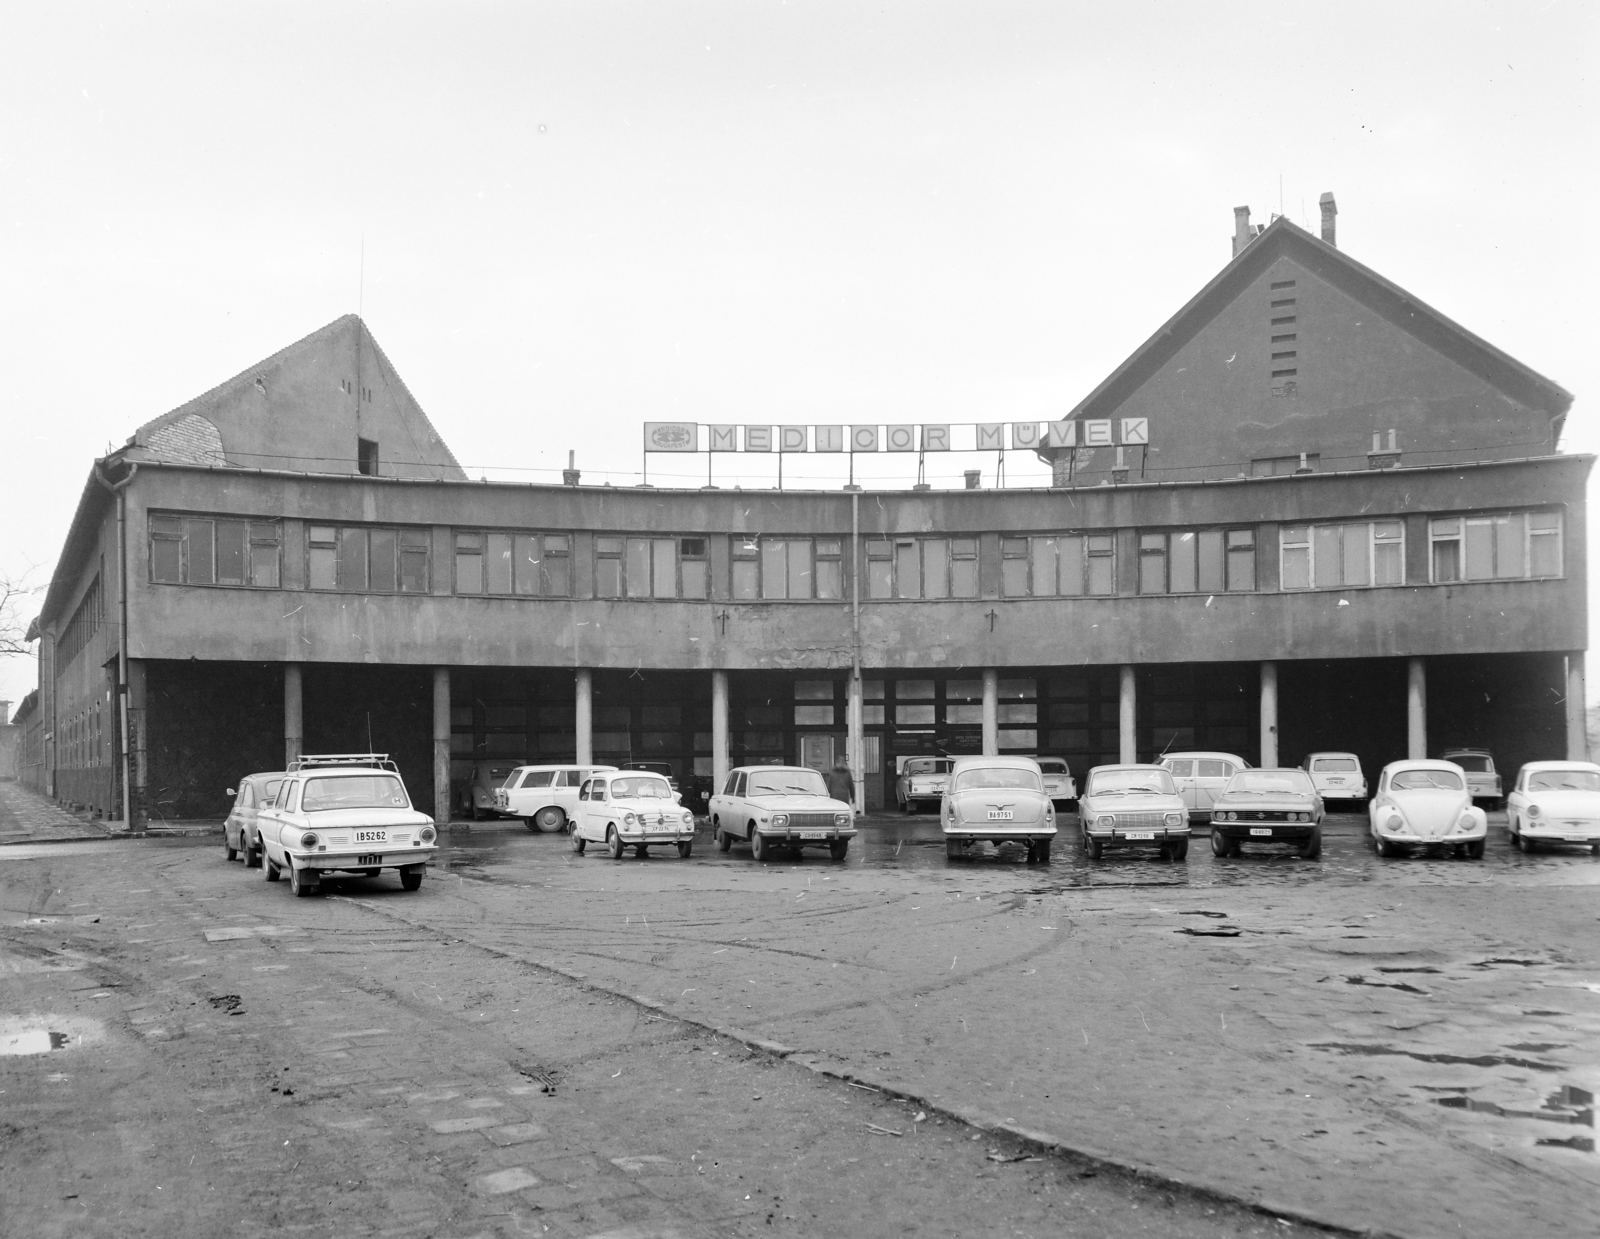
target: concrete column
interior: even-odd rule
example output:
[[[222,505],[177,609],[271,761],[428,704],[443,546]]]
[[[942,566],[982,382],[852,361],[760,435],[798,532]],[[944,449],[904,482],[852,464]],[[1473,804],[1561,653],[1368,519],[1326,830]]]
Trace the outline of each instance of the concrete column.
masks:
[[[302,666],[297,663],[284,663],[284,723],[285,769],[303,755],[304,747]]]
[[[721,793],[726,784],[730,767],[728,673],[722,670],[712,670],[712,742],[713,794]]]
[[[1427,754],[1426,670],[1424,660],[1418,656],[1408,659],[1407,698],[1407,735],[1408,760],[1426,760]]]
[[[135,833],[144,833],[148,824],[148,787],[149,781],[147,727],[147,685],[146,664],[143,659],[129,659],[127,664],[128,684],[128,741],[131,751],[130,772],[131,776],[130,805],[133,820],[129,829]],[[57,754],[60,746],[53,743]]]
[[[1280,764],[1278,745],[1278,687],[1277,662],[1264,660],[1260,665],[1260,754],[1259,763],[1262,768],[1274,768]]]
[[[583,765],[592,764],[592,671],[587,668],[578,668],[575,672],[575,754],[576,764]]]
[[[449,667],[434,667],[433,672],[433,707],[432,716],[433,780],[434,784],[433,813],[436,824],[447,825],[451,814],[450,761],[451,727],[451,685]]]
[[[983,755],[998,755],[998,674],[996,669],[986,668],[983,672],[982,733]]]
[[[1120,763],[1130,764],[1137,762],[1136,705],[1136,691],[1135,668],[1131,665],[1121,665],[1120,672],[1119,714]]]
[[[862,683],[859,676],[853,674],[848,683],[847,726],[847,758],[855,790],[853,807],[858,814],[864,812],[864,801],[865,795],[863,757],[864,725]]]
[[[1574,651],[1567,654],[1566,665],[1567,679],[1566,692],[1567,759],[1571,761],[1590,761],[1587,737],[1587,722],[1585,668],[1585,655],[1583,651]]]

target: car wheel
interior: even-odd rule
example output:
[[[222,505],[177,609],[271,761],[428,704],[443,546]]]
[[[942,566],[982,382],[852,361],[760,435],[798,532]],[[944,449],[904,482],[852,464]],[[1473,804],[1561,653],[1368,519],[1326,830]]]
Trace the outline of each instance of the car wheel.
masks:
[[[575,822],[570,833],[570,846],[572,851],[576,854],[583,854],[586,846],[586,841],[579,831]]]
[[[224,835],[224,841],[225,859],[230,862],[234,861],[238,855],[238,850],[230,839],[225,828]]]
[[[1465,846],[1465,854],[1467,859],[1476,860],[1481,860],[1484,854],[1485,841],[1481,839],[1469,842]]]
[[[752,828],[750,838],[753,859],[760,861],[768,860],[773,848],[765,840],[759,831]]]
[[[961,840],[954,838],[947,838],[946,842],[947,856],[947,860],[958,860],[963,858],[965,850]]]
[[[279,868],[263,850],[262,864],[265,880],[269,882],[278,882],[282,873]]]
[[[291,890],[296,897],[303,898],[308,897],[316,891],[317,883],[309,879],[307,868],[300,866],[296,866],[291,862],[289,867],[290,873],[290,884]]]
[[[568,820],[563,810],[557,806],[546,806],[538,811],[530,824],[530,830],[536,827],[539,831],[550,832],[558,832],[566,826]]]
[[[847,855],[850,841],[846,839],[835,839],[830,841],[829,847],[830,857],[834,862],[843,861]]]
[[[1104,852],[1104,845],[1102,840],[1092,838],[1088,838],[1086,841],[1090,858],[1094,860],[1102,859]]]
[[[1320,857],[1322,840],[1320,828],[1300,845],[1299,852],[1300,857],[1306,859],[1316,859]]]
[[[717,847],[719,852],[726,853],[730,851],[732,844],[732,837],[718,826],[715,829],[715,836]]]
[[[1519,832],[1514,836],[1516,844],[1519,850],[1526,854],[1531,854],[1535,849],[1535,845],[1533,841],[1527,834]]]
[[[1391,858],[1397,855],[1397,847],[1381,837],[1374,835],[1374,847],[1377,854],[1380,858]]]
[[[606,840],[608,855],[614,860],[621,859],[624,850],[621,839],[614,827],[608,827]]]
[[[241,843],[242,859],[246,868],[261,867],[261,853],[259,847],[251,847],[248,838],[241,834]]]
[[[1030,858],[1037,864],[1046,865],[1050,864],[1051,850],[1051,840],[1043,840],[1030,848]]]
[[[1170,845],[1170,856],[1173,861],[1186,861],[1189,844],[1187,839],[1175,842]],[[1048,854],[1048,845],[1046,845],[1046,858]]]
[[[419,889],[422,883],[423,875],[423,870],[421,866],[400,869],[400,878],[402,889],[406,891],[415,891]]]
[[[677,843],[677,851],[680,858],[686,859],[690,857],[692,850],[692,841],[685,840]]]
[[[1214,828],[1211,832],[1211,849],[1214,856],[1221,858],[1230,855],[1232,849],[1231,842],[1222,831]]]

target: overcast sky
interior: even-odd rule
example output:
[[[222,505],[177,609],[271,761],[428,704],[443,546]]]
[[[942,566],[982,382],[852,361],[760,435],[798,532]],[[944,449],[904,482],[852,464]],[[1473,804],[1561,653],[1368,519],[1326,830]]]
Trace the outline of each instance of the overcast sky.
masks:
[[[6,430],[0,504],[0,570],[46,582],[92,460],[137,427],[341,315],[357,308],[470,474],[552,481],[572,449],[587,480],[637,481],[643,421],[882,423],[1049,419],[1064,413],[1227,262],[1234,205],[1316,226],[1319,192],[1337,193],[1340,247],[1577,395],[1564,447],[1600,448],[1587,405],[1600,386],[1593,285],[1600,206],[1594,80],[1600,7],[1589,3],[1013,3],[584,0],[580,3],[0,4],[0,423]],[[789,458],[785,476],[838,486],[842,460]],[[652,481],[697,483],[704,462],[652,457]],[[35,682],[31,663],[0,663],[0,696],[18,700]],[[1011,485],[1044,478],[1042,465],[1009,455]],[[739,458],[746,484],[770,484],[771,463]],[[950,457],[935,480],[948,485],[962,469],[994,460]],[[879,468],[909,484],[902,457]]]

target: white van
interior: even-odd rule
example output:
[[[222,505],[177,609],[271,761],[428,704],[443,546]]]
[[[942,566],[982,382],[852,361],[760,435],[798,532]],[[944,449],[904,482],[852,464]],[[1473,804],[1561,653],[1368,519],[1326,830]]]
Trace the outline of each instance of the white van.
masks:
[[[1325,802],[1337,800],[1364,801],[1368,798],[1367,782],[1357,756],[1353,752],[1313,752],[1303,760],[1301,768],[1308,773],[1316,790]]]
[[[1190,822],[1210,824],[1213,802],[1220,796],[1234,774],[1253,767],[1241,757],[1230,753],[1190,751],[1165,754],[1157,764],[1169,771],[1180,796],[1187,806]]]
[[[530,831],[562,831],[577,818],[579,792],[585,781],[597,773],[614,771],[617,767],[609,765],[533,765],[515,767],[495,791],[495,811],[520,818]]]

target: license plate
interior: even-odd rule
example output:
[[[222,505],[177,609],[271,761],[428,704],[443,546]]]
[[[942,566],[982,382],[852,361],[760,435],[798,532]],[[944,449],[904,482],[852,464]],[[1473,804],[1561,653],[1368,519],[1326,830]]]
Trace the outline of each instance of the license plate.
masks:
[[[1341,777],[1327,777],[1326,782],[1331,785],[1342,785],[1345,780]]]
[[[1132,831],[1124,833],[1123,837],[1128,840],[1143,841],[1153,841],[1155,838],[1155,832],[1151,831]]]
[[[381,866],[383,859],[382,855],[364,855],[356,857],[356,864],[364,866]]]
[[[355,830],[354,835],[354,843],[384,843],[388,842],[387,830],[379,830],[369,829],[367,830]]]
[[[814,831],[800,832],[799,837],[803,840],[821,840],[826,838],[826,832]]]
[[[1253,836],[1263,836],[1270,837],[1273,833],[1271,828],[1258,828],[1250,828],[1250,834]]]
[[[998,810],[992,809],[988,811],[988,820],[1014,820],[1014,812],[1011,810]]]

